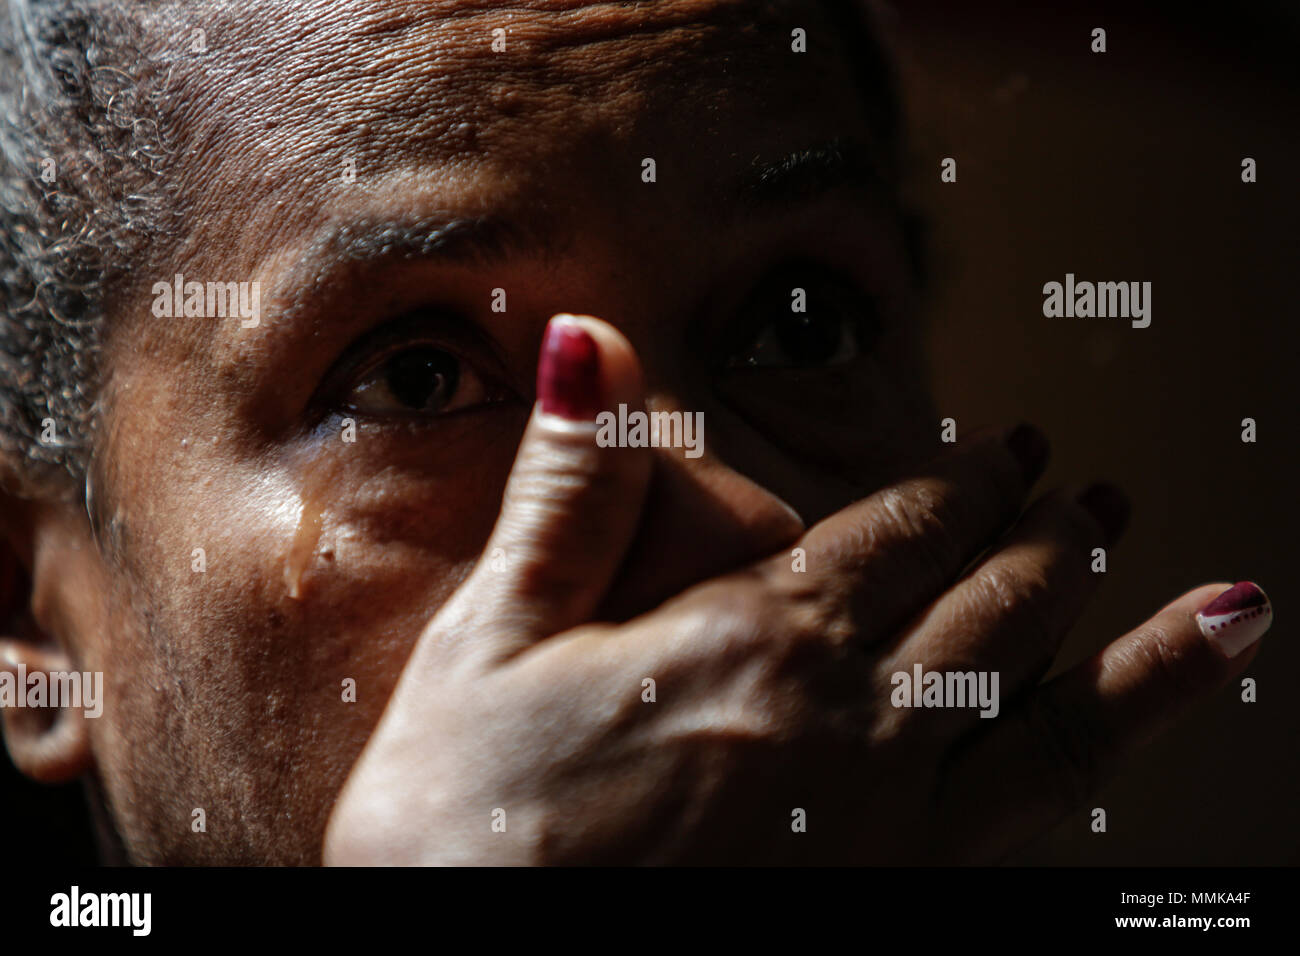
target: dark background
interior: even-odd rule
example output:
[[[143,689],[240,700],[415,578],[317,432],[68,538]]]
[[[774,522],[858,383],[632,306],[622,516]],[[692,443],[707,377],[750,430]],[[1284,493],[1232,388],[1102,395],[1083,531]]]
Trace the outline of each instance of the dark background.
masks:
[[[938,408],[961,428],[1027,419],[1045,428],[1055,448],[1044,486],[1106,477],[1124,486],[1135,504],[1130,531],[1111,555],[1104,587],[1063,650],[1061,666],[1072,664],[1147,618],[1169,600],[1201,582],[1250,579],[1264,587],[1274,603],[1275,623],[1248,674],[1258,682],[1258,702],[1247,705],[1232,686],[1146,751],[1093,801],[1107,810],[1108,833],[1092,834],[1086,808],[1012,859],[1025,864],[1285,864],[1300,861],[1300,785],[1295,742],[1300,734],[1300,646],[1290,621],[1298,572],[1297,469],[1297,266],[1300,262],[1300,81],[1297,76],[1300,18],[1294,3],[1248,3],[1188,8],[1173,4],[981,3],[917,0],[892,6],[886,22],[898,49],[916,178],[912,195],[930,219],[933,270],[928,310]],[[58,863],[95,861],[81,789],[31,785],[0,759],[0,804],[10,858]],[[1069,273],[1084,281],[1152,281],[1152,326],[1134,330],[1126,320],[1044,318],[1042,286]],[[939,163],[946,156],[958,160],[958,183],[940,184]],[[1258,183],[1242,184],[1240,161],[1249,155],[1258,163]],[[1106,28],[1108,53],[1090,53],[1092,28]],[[1257,444],[1239,440],[1244,416],[1257,420]]]
[[[1274,601],[1275,622],[1247,676],[1257,679],[1258,703],[1244,704],[1232,686],[1144,752],[1091,805],[1106,808],[1109,833],[1092,834],[1086,808],[1013,859],[1026,864],[1285,864],[1300,861],[1300,781],[1295,750],[1300,734],[1300,647],[1294,627],[1297,574],[1297,393],[1300,189],[1300,15],[1295,4],[1119,4],[899,3],[891,22],[898,42],[917,173],[916,197],[930,217],[935,267],[929,312],[934,377],[940,412],[963,427],[1028,419],[1046,429],[1055,450],[1043,486],[1109,478],[1129,492],[1135,509],[1127,537],[1109,554],[1107,580],[1063,651],[1059,671],[1136,626],[1177,595],[1211,580],[1255,580]],[[1152,281],[1152,324],[1141,330],[1118,318],[1044,318],[1042,286],[1069,273],[1091,281]],[[957,183],[938,181],[942,157],[958,159]],[[1106,28],[1108,53],[1091,53],[1092,28]],[[1241,182],[1242,158],[1257,160],[1257,183]],[[1245,416],[1257,421],[1257,444],[1240,441]]]

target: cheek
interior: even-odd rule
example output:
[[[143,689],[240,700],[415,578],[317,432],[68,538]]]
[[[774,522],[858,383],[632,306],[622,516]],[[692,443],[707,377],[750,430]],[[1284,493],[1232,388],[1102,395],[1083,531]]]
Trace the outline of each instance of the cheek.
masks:
[[[475,466],[436,476],[418,468],[404,467],[376,448],[369,453],[331,448],[300,460],[277,476],[258,475],[259,484],[272,486],[220,522],[232,565],[225,574],[212,559],[198,599],[240,617],[243,629],[263,635],[262,644],[283,670],[278,678],[250,673],[248,679],[262,682],[293,675],[297,688],[309,699],[339,699],[343,679],[352,678],[371,703],[384,701],[421,630],[439,606],[449,597],[477,559],[493,525],[513,450],[477,455]]]
[[[476,560],[491,529],[514,452],[510,424],[458,444],[455,456],[437,456],[428,441],[413,452],[411,443],[359,432],[355,446],[333,442],[288,454],[273,467],[189,453],[184,462],[123,505],[121,519],[132,547],[131,568],[155,635],[131,639],[132,652],[150,656],[151,684],[169,698],[164,709],[184,715],[178,726],[163,729],[178,753],[195,755],[216,772],[232,773],[238,768],[259,779],[288,772],[325,790],[336,788],[372,730],[422,628]]]

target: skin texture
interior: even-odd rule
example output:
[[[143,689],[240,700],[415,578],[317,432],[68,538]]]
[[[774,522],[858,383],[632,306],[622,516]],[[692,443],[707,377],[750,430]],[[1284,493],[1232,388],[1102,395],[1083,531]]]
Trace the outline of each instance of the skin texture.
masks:
[[[16,614],[5,646],[11,658],[105,672],[107,705],[99,721],[64,712],[50,726],[6,711],[6,741],[19,767],[41,780],[95,773],[129,859],[137,862],[319,863],[328,825],[330,862],[909,859],[909,845],[884,838],[930,824],[916,859],[995,858],[1081,798],[1110,760],[1250,660],[1221,661],[1187,631],[1199,590],[1058,691],[1107,750],[1051,749],[1063,723],[1009,709],[1002,736],[958,747],[972,726],[926,727],[887,708],[888,673],[919,661],[1012,671],[1022,691],[1042,675],[1091,586],[1081,568],[1103,529],[1068,495],[1054,497],[985,577],[950,592],[964,566],[1013,522],[1030,483],[999,436],[963,437],[960,464],[935,464],[938,419],[925,394],[899,220],[885,190],[865,183],[759,207],[734,198],[755,156],[771,161],[836,138],[878,153],[843,49],[814,5],[778,5],[769,21],[734,2],[662,2],[645,8],[547,3],[481,10],[460,4],[335,0],[281,7],[237,3],[162,25],[159,42],[188,46],[190,26],[203,25],[211,53],[179,63],[186,239],[157,253],[118,299],[107,349],[102,438],[91,467],[93,528],[78,506],[4,499]],[[705,413],[707,454],[693,461],[670,449],[569,462],[546,434],[520,453],[521,489],[497,532],[517,562],[494,578],[480,564],[535,397],[536,359],[546,321],[559,311],[593,315],[610,399]],[[881,334],[857,359],[829,368],[722,368],[721,330],[772,268],[796,256],[839,269],[876,305]],[[497,401],[436,416],[353,413],[340,406],[337,366],[368,334],[417,309],[429,310],[413,339],[458,351]],[[510,225],[495,255],[338,262],[329,255],[341,228],[485,216]],[[179,272],[199,281],[260,281],[263,321],[155,318],[150,286]],[[790,844],[790,806],[866,819],[844,840]],[[1005,767],[976,790],[939,772],[972,751]],[[681,687],[678,710],[640,711],[642,677]],[[510,841],[487,844],[486,812],[504,802],[520,808]],[[806,532],[811,575],[792,581],[787,552]],[[553,480],[565,470],[606,494],[593,505]],[[1166,699],[1152,674],[1165,666],[1187,670]],[[791,24],[810,30],[809,54],[789,54]],[[332,825],[334,800],[370,741]],[[657,182],[641,181],[642,158],[656,159]],[[207,833],[191,831],[192,809],[205,809]],[[506,29],[507,51],[490,50],[495,27]],[[343,417],[356,420],[356,442],[342,441]],[[491,311],[495,288],[507,290],[507,311]],[[356,680],[356,703],[341,701],[344,679]],[[990,786],[1020,780],[1014,801]],[[192,571],[193,549],[204,548],[207,571]],[[755,781],[784,781],[755,801]]]

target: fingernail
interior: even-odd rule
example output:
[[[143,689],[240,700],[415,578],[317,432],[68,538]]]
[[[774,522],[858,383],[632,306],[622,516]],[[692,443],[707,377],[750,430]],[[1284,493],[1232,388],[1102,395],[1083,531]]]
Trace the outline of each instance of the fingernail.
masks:
[[[1123,532],[1127,526],[1130,514],[1130,505],[1126,496],[1116,486],[1106,483],[1095,483],[1085,488],[1076,496],[1076,500],[1093,518],[1105,533],[1107,545],[1113,544]]]
[[[1008,448],[1019,463],[1027,481],[1031,483],[1042,474],[1049,454],[1049,444],[1044,434],[1038,428],[1023,422],[1012,430],[1004,440]]]
[[[1233,658],[1256,642],[1270,627],[1273,616],[1271,604],[1262,589],[1251,582],[1239,582],[1208,603],[1197,612],[1196,619],[1202,634],[1214,644],[1229,658]]]
[[[575,421],[591,421],[602,408],[599,353],[596,342],[582,326],[567,316],[557,316],[548,323],[544,336],[538,368],[537,389],[542,411]]]

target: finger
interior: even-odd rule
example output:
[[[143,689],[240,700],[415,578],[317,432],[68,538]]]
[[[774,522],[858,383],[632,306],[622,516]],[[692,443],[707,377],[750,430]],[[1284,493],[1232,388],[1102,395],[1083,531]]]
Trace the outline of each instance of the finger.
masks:
[[[641,372],[633,348],[614,327],[591,317],[557,316],[547,326],[538,371],[538,399],[524,435],[505,490],[501,512],[479,563],[440,617],[450,631],[475,633],[476,650],[502,659],[541,639],[591,619],[634,535],[652,466],[648,448],[608,446],[598,443],[597,415],[625,403],[632,411],[643,407]]]
[[[1101,575],[1094,572],[1094,548],[1110,549],[1127,524],[1128,503],[1119,490],[1103,483],[1075,491],[1061,491],[1045,496],[1029,509],[1002,543],[953,588],[936,601],[885,663],[886,667],[911,674],[917,664],[923,673],[970,674],[993,686],[1002,699],[1012,698],[1022,689],[1037,683],[1050,667],[1064,639],[1096,587]],[[997,715],[1001,702],[968,700],[963,692],[959,701],[945,700],[945,707],[931,715],[937,728]],[[954,689],[960,693],[970,683],[954,680]]]
[[[1271,606],[1258,586],[1244,582],[1226,590],[1226,584],[1203,586],[1175,600],[1142,626],[1046,685],[965,747],[951,763],[941,799],[953,815],[949,826],[960,829],[961,821],[986,820],[978,827],[965,826],[965,835],[979,834],[966,848],[973,859],[999,858],[1085,802],[1121,762],[1184,714],[1194,704],[1213,694],[1242,672],[1254,656],[1260,638],[1272,621]]]
[[[925,473],[888,487],[819,523],[801,540],[810,574],[830,584],[831,594],[851,586],[859,640],[867,643],[895,633],[905,620],[949,587],[970,561],[994,540],[1018,514],[1030,486],[1042,471],[1048,455],[1047,440],[1033,426],[1023,425],[992,436],[971,437],[960,450],[933,463]]]

